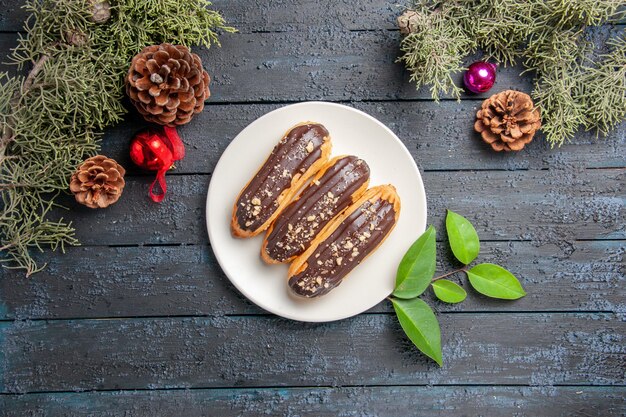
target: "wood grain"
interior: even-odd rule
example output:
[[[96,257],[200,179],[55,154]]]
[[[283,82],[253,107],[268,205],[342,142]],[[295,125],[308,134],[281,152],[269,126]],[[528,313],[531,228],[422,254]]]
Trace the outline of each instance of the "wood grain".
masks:
[[[238,102],[327,100],[331,101],[368,100],[431,99],[431,92],[426,88],[416,90],[403,66],[395,62],[399,53],[399,32],[386,30],[353,32],[311,29],[307,31],[224,34],[220,39],[222,47],[192,49],[201,57],[204,66],[211,76],[211,102]],[[498,84],[487,94],[466,97],[484,98],[495,92],[512,88],[531,91],[531,75],[519,76],[523,70],[521,66],[500,68],[498,75]],[[12,33],[0,33],[0,49],[7,51],[16,44],[16,35]],[[8,69],[5,64],[0,66],[1,71]],[[232,54],[236,51],[236,60]]]
[[[572,142],[557,149],[551,149],[543,137],[538,137],[520,153],[495,153],[472,131],[476,113],[481,101],[439,102],[400,102],[352,103],[348,104],[375,117],[392,129],[405,144],[422,170],[533,170],[556,169],[561,171],[576,170],[583,168],[606,168],[626,166],[626,122],[622,124],[605,139],[598,139],[593,132],[581,132]],[[184,160],[176,163],[176,173],[211,173],[224,150],[233,138],[246,126],[257,118],[284,105],[280,104],[227,105],[210,103],[201,114],[197,115],[193,122],[178,129],[187,148],[187,154]],[[102,142],[103,152],[129,168],[131,174],[140,173],[131,162],[128,155],[128,143],[134,134],[147,125],[133,111],[125,122],[106,131]]]
[[[429,222],[442,231],[446,207],[468,217],[474,224],[482,240],[532,240],[539,244],[553,243],[564,246],[581,239],[623,239],[626,235],[626,226],[623,221],[626,211],[621,192],[626,176],[624,169],[593,170],[483,171],[462,172],[434,171],[424,173],[423,178],[428,200]],[[119,202],[105,210],[95,211],[78,205],[71,197],[61,198],[60,202],[71,208],[71,219],[81,242],[86,245],[179,244],[206,244],[208,239],[205,227],[205,212],[206,194],[210,179],[209,175],[168,175],[168,195],[162,204],[155,204],[148,199],[147,191],[154,177],[129,177],[123,195]],[[57,216],[67,216],[68,212],[60,210]]]
[[[396,18],[411,1],[403,0],[390,1],[386,0],[361,0],[357,3],[347,0],[318,0],[314,2],[306,0],[291,0],[287,3],[283,0],[213,0],[210,8],[221,12],[228,24],[235,27],[242,33],[267,32],[294,32],[317,28],[353,31],[376,30],[397,30]],[[2,0],[0,12],[0,31],[13,32],[22,30],[27,14],[22,8],[23,0]]]
[[[48,252],[39,259],[50,263],[46,270],[26,280],[18,271],[8,272],[0,281],[0,319],[52,319],[145,316],[174,316],[252,314],[265,314],[262,310],[250,303],[232,286],[219,267],[211,249],[206,246],[168,246],[164,247],[127,247],[113,248],[99,247],[71,248],[65,256],[59,256]],[[437,302],[429,290],[427,297],[440,312],[586,311],[590,312],[607,311],[623,314],[626,310],[626,276],[624,272],[624,243],[617,241],[575,242],[570,246],[559,247],[553,244],[538,246],[530,242],[483,242],[479,262],[492,262],[504,265],[520,278],[528,294],[525,298],[512,302],[489,299],[469,290],[470,296],[465,302],[454,306]],[[438,249],[440,263],[438,271],[448,270],[451,255],[443,242]],[[389,303],[385,301],[369,312],[392,312]]]
[[[614,314],[522,314],[443,314],[439,315],[442,331],[444,367],[440,369],[416,350],[392,315],[362,315],[342,321],[323,324],[306,324],[269,316],[236,316],[177,318],[116,319],[20,322],[0,324],[0,347],[3,354],[0,392],[19,393],[41,391],[64,391],[173,388],[380,385],[483,384],[559,385],[626,384],[626,323]]]
[[[222,48],[195,48],[213,77],[212,94],[204,112],[180,130],[188,155],[168,176],[169,196],[160,206],[146,198],[152,175],[135,169],[128,159],[128,139],[145,124],[132,111],[123,123],[105,132],[102,151],[129,167],[128,186],[120,203],[105,211],[91,211],[64,200],[72,210],[58,213],[73,221],[86,248],[70,248],[65,256],[50,251],[37,256],[50,268],[26,281],[18,272],[0,270],[0,416],[235,415],[337,416],[342,415],[523,416],[620,415],[626,407],[625,243],[626,123],[622,124],[605,139],[596,139],[593,132],[579,132],[571,143],[553,150],[539,137],[520,154],[491,153],[471,130],[475,113],[484,96],[509,88],[531,91],[532,75],[519,76],[521,66],[499,68],[497,86],[486,95],[464,95],[461,101],[431,102],[428,89],[415,90],[397,59],[400,35],[394,22],[402,7],[386,0],[319,0],[215,0],[214,5],[241,33],[222,36]],[[483,240],[480,261],[501,263],[519,276],[529,295],[513,303],[487,299],[472,291],[464,304],[450,307],[425,296],[439,313],[442,328],[445,366],[440,370],[408,343],[386,301],[365,314],[341,322],[317,325],[295,323],[268,315],[241,296],[222,273],[207,242],[204,218],[206,190],[218,158],[237,132],[256,118],[285,104],[307,100],[326,100],[349,104],[382,120],[402,139],[422,170],[429,200],[429,219],[442,233],[445,207],[469,217]],[[0,48],[6,57],[26,16],[20,0],[4,0],[0,2]],[[445,241],[439,242],[439,270],[452,268]],[[600,45],[607,36],[625,27],[594,29],[592,40]]]
[[[119,415],[141,417],[177,416],[194,417],[217,415],[224,417],[269,415],[291,417],[315,417],[406,416],[516,416],[569,417],[574,416],[618,416],[623,409],[626,387],[474,387],[432,386],[427,388],[405,387],[292,388],[288,389],[228,389],[153,391],[126,391],[0,396],[0,417],[44,416],[70,416],[111,417]]]
[[[345,0],[320,0],[313,2],[305,0],[291,0],[287,2],[280,0],[213,0],[210,8],[221,12],[228,24],[243,32],[294,31],[304,30],[317,27],[350,30],[396,29],[395,19],[402,9],[399,5],[407,2],[403,0],[392,2],[384,0],[361,0],[358,4]],[[21,8],[24,0],[2,0],[0,12],[0,31],[20,31],[27,16],[26,11]]]

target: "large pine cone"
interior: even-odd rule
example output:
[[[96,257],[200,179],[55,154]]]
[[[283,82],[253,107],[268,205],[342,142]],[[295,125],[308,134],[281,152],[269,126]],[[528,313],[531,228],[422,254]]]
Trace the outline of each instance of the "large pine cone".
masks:
[[[201,60],[198,55],[191,53],[187,47],[180,45],[162,44],[146,47],[133,58],[126,81],[127,94],[137,109],[144,117],[148,121],[172,127],[188,123],[195,114],[201,112],[204,106],[204,100],[210,96],[209,86],[210,78],[207,72],[203,69]]]
[[[482,139],[497,151],[519,151],[527,144],[531,142],[535,133],[541,126],[540,113],[534,105],[530,96],[522,92],[507,90],[490,97],[483,102],[482,107],[477,113],[477,120],[474,126],[475,130],[481,134]]]
[[[70,183],[70,189],[75,196],[77,202],[91,208],[104,208],[116,202],[121,196],[125,183],[124,177],[125,173],[125,169],[114,160],[102,155],[98,155],[88,159],[81,164],[71,178]]]

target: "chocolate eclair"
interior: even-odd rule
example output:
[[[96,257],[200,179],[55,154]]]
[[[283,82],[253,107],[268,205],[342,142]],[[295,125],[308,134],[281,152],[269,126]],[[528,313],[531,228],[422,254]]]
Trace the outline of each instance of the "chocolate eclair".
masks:
[[[288,278],[288,285],[295,294],[305,297],[316,297],[326,294],[341,283],[344,277],[356,267],[384,241],[396,224],[400,211],[400,200],[393,185],[383,185],[369,189],[354,203],[324,227],[305,252],[293,261],[289,269]]]
[[[281,212],[268,230],[261,249],[261,256],[266,263],[281,263],[288,262],[303,253],[320,230],[338,214],[355,201],[368,187],[370,171],[366,162],[354,156],[338,156],[326,163],[315,176],[309,186]]]
[[[231,231],[234,237],[252,237],[267,229],[280,212],[287,206],[293,197],[309,178],[317,172],[328,160],[331,149],[330,134],[322,124],[311,122],[305,122],[292,127],[283,137],[275,147],[267,159],[254,176],[242,190],[234,205],[231,223]]]

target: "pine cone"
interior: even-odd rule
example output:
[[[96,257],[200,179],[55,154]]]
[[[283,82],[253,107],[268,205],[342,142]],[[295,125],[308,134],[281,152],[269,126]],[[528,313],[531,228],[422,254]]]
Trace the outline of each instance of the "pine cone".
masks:
[[[204,100],[210,96],[209,86],[210,78],[207,72],[203,69],[201,60],[198,55],[191,53],[187,47],[180,45],[162,44],[147,47],[133,58],[126,81],[127,94],[137,109],[144,117],[148,121],[173,127],[184,124],[190,121],[194,114],[201,112],[204,106]]]
[[[108,0],[89,0],[89,5],[90,3],[92,15],[90,19],[95,23],[103,23],[109,20],[111,13],[111,6]]]
[[[71,178],[70,183],[70,189],[75,196],[76,201],[91,208],[104,208],[116,202],[121,196],[125,183],[124,177],[125,173],[125,169],[114,160],[102,155],[98,155],[88,159],[81,164]]]
[[[406,35],[416,31],[420,15],[415,11],[411,10],[407,10],[401,15],[397,19],[398,26],[401,34]]]
[[[541,126],[540,113],[534,105],[530,96],[522,92],[507,90],[490,97],[483,102],[482,107],[477,113],[477,120],[474,126],[475,130],[481,134],[482,139],[497,151],[519,151],[527,144],[531,142],[535,133]]]

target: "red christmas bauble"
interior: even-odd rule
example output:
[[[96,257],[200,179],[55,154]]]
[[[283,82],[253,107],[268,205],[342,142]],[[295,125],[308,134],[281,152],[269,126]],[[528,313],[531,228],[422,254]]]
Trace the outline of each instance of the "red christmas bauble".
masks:
[[[475,62],[469,66],[464,75],[464,84],[471,92],[478,93],[482,93],[491,89],[495,82],[497,66],[495,64],[487,62]]]
[[[157,171],[157,177],[150,187],[149,194],[152,200],[156,202],[162,201],[165,195],[167,188],[165,181],[165,173],[172,167],[174,162],[183,159],[185,155],[185,150],[184,145],[175,128],[166,126],[161,129],[147,129],[137,134],[132,140],[130,146],[130,156],[133,162],[140,167],[148,170]],[[155,193],[154,188],[157,181],[162,191],[161,193]]]

